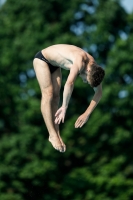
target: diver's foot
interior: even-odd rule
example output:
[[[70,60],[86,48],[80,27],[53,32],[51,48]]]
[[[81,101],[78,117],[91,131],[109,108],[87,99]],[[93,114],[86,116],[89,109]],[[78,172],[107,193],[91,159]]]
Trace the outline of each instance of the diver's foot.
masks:
[[[66,146],[63,141],[59,133],[58,135],[59,139],[63,147],[64,153],[66,150]]]
[[[49,142],[51,142],[52,146],[57,150],[61,152],[64,152],[64,148],[59,139],[58,136],[49,136]]]

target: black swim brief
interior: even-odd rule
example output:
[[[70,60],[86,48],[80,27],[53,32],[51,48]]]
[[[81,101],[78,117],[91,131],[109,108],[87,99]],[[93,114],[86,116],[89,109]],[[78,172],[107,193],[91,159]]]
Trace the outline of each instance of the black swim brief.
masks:
[[[59,68],[59,67],[54,66],[50,64],[48,60],[45,58],[41,52],[40,50],[35,56],[34,58],[37,58],[47,63],[49,67],[51,74]]]

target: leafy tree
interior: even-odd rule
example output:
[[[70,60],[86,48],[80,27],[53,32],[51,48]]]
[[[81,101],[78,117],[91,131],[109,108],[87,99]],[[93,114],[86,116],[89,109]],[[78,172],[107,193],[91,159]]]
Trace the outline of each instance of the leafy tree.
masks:
[[[0,148],[0,155],[1,159],[0,170],[0,184],[1,192],[0,196],[2,200],[30,200],[34,199],[45,200],[73,199],[74,200],[99,200],[103,199],[110,200],[129,200],[133,198],[133,188],[132,139],[132,110],[133,106],[132,99],[133,95],[132,86],[133,82],[132,65],[133,61],[132,54],[132,26],[133,15],[126,13],[124,9],[120,6],[120,1],[86,0],[75,0],[71,1],[51,0],[47,1],[39,0],[30,1],[23,0],[17,1],[11,0],[7,0],[4,5],[0,8],[0,23],[2,28],[0,30],[0,44],[1,48],[0,53],[1,57],[0,62],[0,111],[0,131],[1,135]],[[74,123],[76,119],[87,107],[93,94],[92,89],[82,83],[80,79],[76,80],[75,87],[67,114],[65,124],[61,125],[61,133],[67,145],[67,150],[65,154],[61,154],[55,151],[47,141],[48,134],[40,112],[40,90],[36,80],[32,65],[32,61],[35,53],[45,47],[57,43],[67,43],[77,45],[86,50],[93,55],[98,63],[106,69],[106,75],[103,85],[103,96],[102,100],[90,118],[87,124],[81,129],[74,129]],[[69,72],[63,71],[63,85]]]

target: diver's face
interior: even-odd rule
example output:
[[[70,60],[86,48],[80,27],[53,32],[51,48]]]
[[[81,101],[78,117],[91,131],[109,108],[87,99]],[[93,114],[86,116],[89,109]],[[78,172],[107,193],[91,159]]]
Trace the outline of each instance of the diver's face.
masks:
[[[85,83],[91,84],[89,82],[89,76],[88,71],[83,71],[85,72],[81,72],[79,75],[80,78],[81,76],[82,81]]]

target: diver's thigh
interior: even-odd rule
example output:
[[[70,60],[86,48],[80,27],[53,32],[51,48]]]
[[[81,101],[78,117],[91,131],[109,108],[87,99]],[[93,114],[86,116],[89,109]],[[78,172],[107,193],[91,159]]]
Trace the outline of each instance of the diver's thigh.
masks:
[[[39,83],[41,90],[43,90],[43,89],[48,87],[52,85],[51,75],[48,64],[43,61],[39,60],[40,59],[35,58],[33,62],[34,69],[36,74],[37,79]]]

